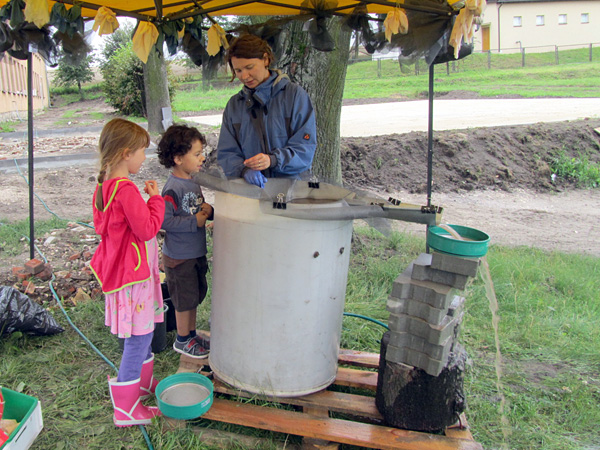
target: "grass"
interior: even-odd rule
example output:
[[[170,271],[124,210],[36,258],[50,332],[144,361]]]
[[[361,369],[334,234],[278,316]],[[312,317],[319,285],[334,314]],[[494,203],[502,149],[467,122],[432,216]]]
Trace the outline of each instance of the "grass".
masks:
[[[80,95],[77,86],[71,86],[69,87],[52,87],[50,90],[51,97],[60,98],[61,105],[65,104],[67,105],[79,102],[81,101]],[[101,83],[92,83],[82,86],[83,95],[86,100],[93,100],[99,98],[103,98],[104,94],[102,90]]]
[[[475,54],[447,66],[454,68],[448,73],[445,64],[435,66],[435,94],[440,95],[456,90],[470,91],[484,97],[507,96],[520,96],[525,98],[548,97],[576,97],[581,98],[598,97],[600,90],[600,80],[597,75],[600,70],[600,48],[593,48],[593,61],[589,63],[589,49],[566,50],[559,52],[560,65],[555,65],[555,52],[527,54],[525,67],[521,67],[521,54],[494,54],[488,69],[488,54]],[[378,98],[421,99],[427,96],[429,79],[428,70],[424,62],[420,60],[418,74],[415,74],[414,64],[401,69],[396,60],[382,60],[379,68],[378,62],[369,60],[350,64],[347,70],[343,99]],[[226,88],[202,91],[201,79],[180,84],[181,95],[177,95],[172,105],[174,112],[184,112],[222,110],[231,96],[239,91],[240,87],[236,81]],[[218,84],[226,79],[221,75]]]
[[[483,282],[478,277],[465,291],[466,309],[460,338],[472,361],[465,374],[465,387],[468,406],[467,417],[476,440],[486,448],[569,450],[590,449],[600,441],[600,334],[600,258],[541,251],[531,248],[509,248],[491,245],[488,258],[499,304],[499,334],[503,360],[501,392],[496,387],[494,334]],[[3,385],[40,398],[43,406],[44,428],[33,449],[146,449],[146,444],[138,428],[117,429],[112,424],[106,377],[114,372],[68,325],[62,312],[53,303],[46,305],[66,331],[53,337],[31,337],[17,332],[0,341],[0,371]],[[422,238],[397,233],[384,237],[371,228],[357,228],[354,233],[345,311],[387,322],[386,302],[394,280],[425,248]],[[67,307],[71,319],[111,361],[118,363],[120,355],[117,341],[104,326],[104,305],[101,298]],[[341,343],[342,347],[378,352],[383,328],[375,323],[354,317],[344,317]],[[146,427],[155,449],[208,449],[191,430],[167,430],[160,419],[158,424]],[[166,351],[157,355],[156,366],[159,378],[174,373],[179,363],[175,352]],[[2,225],[0,235],[4,249],[20,245],[15,233]],[[208,304],[199,308],[198,325],[208,327]],[[501,393],[506,399],[505,417],[509,426],[503,430],[500,409]],[[275,440],[286,439],[282,435],[251,431],[254,435],[271,436]],[[38,224],[41,231],[61,224],[52,221]],[[12,226],[27,235],[27,224],[23,222]],[[237,427],[224,426],[229,430],[240,431]]]
[[[29,237],[29,219],[14,223],[10,223],[0,217],[0,255],[4,254],[10,256],[18,255],[22,252],[24,247],[29,248],[29,244],[25,236]],[[36,221],[34,225],[35,236],[40,236],[48,232],[59,228],[63,228],[67,225],[68,221],[54,217],[50,220],[44,221]]]
[[[579,153],[576,157],[571,157],[563,150],[551,160],[551,169],[556,176],[575,181],[579,187],[588,188],[595,188],[600,186],[600,164],[590,161],[589,155],[585,153]]]
[[[3,133],[14,132],[16,128],[15,127],[17,123],[16,121],[3,121],[1,122],[0,123],[0,133]]]

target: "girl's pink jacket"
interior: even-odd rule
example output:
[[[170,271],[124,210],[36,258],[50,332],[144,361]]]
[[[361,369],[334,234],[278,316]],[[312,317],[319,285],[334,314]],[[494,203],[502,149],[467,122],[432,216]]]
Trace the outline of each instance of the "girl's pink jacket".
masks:
[[[94,195],[93,217],[96,233],[101,236],[101,241],[92,258],[90,265],[101,286],[104,293],[116,292],[126,286],[146,281],[150,278],[150,271],[146,246],[146,242],[156,236],[161,227],[164,217],[165,206],[164,199],[159,195],[152,196],[146,204],[137,187],[129,178],[117,178],[108,180],[101,185],[97,186]],[[105,207],[103,211],[97,210],[95,200],[101,188]]]

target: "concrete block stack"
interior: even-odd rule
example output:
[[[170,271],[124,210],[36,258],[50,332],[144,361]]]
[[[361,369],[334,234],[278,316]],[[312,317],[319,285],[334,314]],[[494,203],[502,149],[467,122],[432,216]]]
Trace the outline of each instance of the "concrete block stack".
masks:
[[[386,361],[409,365],[422,369],[429,375],[438,376],[447,364],[449,356],[457,340],[462,320],[465,300],[461,295],[471,278],[477,275],[480,260],[465,258],[435,252],[431,254],[422,254],[394,281],[392,293],[387,302],[387,309],[390,313],[389,322],[390,338],[386,354]]]

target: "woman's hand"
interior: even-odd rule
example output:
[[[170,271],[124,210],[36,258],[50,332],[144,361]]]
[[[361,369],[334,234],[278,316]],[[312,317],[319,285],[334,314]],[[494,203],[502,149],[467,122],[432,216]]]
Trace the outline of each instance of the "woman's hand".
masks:
[[[148,194],[151,197],[155,195],[159,195],[158,185],[156,181],[154,180],[147,180],[149,181],[145,181],[145,183],[144,192]]]
[[[266,153],[260,153],[244,161],[244,165],[250,169],[258,171],[261,171],[269,168],[271,163],[271,159]]]

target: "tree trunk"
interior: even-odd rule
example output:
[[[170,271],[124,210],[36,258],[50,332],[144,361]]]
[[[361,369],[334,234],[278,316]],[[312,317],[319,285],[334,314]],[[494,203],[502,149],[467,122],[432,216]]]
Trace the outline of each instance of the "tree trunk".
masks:
[[[148,57],[147,63],[143,64],[144,88],[146,103],[145,103],[148,122],[148,133],[160,133],[164,131],[163,124],[162,108],[171,106],[168,85],[167,71],[164,57],[155,51],[151,51]]]
[[[293,20],[282,33],[278,58],[276,65],[307,91],[311,98],[315,110],[317,127],[317,148],[312,170],[319,180],[339,185],[343,184],[340,157],[340,124],[342,100],[346,73],[350,51],[351,30],[343,28],[339,17],[327,20],[327,28],[336,44],[335,50],[331,52],[322,52],[312,48],[309,34],[301,29],[305,23]]]

